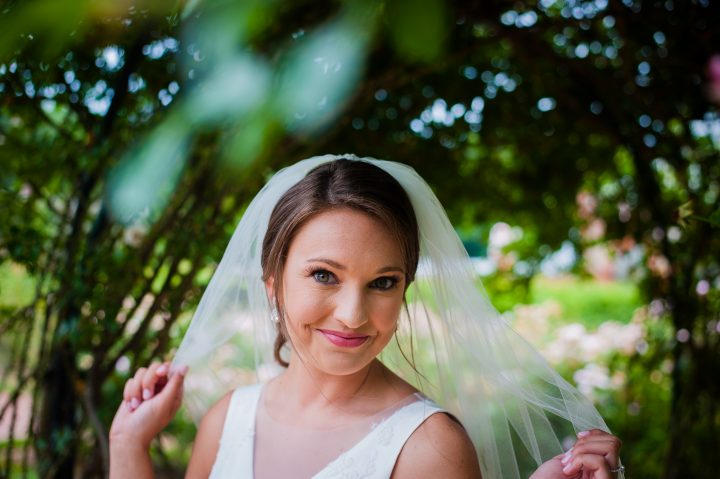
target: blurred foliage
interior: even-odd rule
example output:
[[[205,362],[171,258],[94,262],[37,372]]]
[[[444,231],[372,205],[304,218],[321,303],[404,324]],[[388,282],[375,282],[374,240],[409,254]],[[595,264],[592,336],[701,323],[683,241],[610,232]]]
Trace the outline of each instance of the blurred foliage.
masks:
[[[107,431],[124,381],[137,366],[171,355],[245,205],[274,170],[313,154],[351,152],[409,163],[430,182],[468,244],[480,245],[501,265],[486,283],[502,311],[533,295],[532,279],[552,252],[568,239],[583,259],[574,266],[576,274],[590,268],[589,250],[600,245],[619,257],[633,250],[640,254],[630,271],[650,312],[643,351],[605,359],[626,377],[625,387],[608,392],[600,407],[624,442],[631,477],[710,477],[720,466],[712,448],[720,434],[720,366],[719,301],[720,83],[708,67],[720,44],[718,3],[705,1],[575,0],[461,1],[413,0],[309,2],[190,0],[156,1],[5,1],[0,14],[0,259],[4,271],[25,269],[23,292],[3,279],[0,358],[0,422],[16,433],[0,438],[0,476],[33,469],[42,477],[101,476],[107,468]],[[620,313],[634,293],[598,291],[592,322]],[[490,246],[491,226],[501,221],[521,229],[521,237],[499,249]],[[193,429],[175,424],[168,437],[187,445]],[[573,316],[573,293],[564,302]],[[162,464],[162,445],[153,449]],[[29,398],[29,411],[17,406]]]
[[[33,278],[28,275],[25,268],[15,263],[4,263],[0,265],[0,307],[6,308],[10,310],[27,305],[32,301],[32,292],[34,288],[34,283]]]

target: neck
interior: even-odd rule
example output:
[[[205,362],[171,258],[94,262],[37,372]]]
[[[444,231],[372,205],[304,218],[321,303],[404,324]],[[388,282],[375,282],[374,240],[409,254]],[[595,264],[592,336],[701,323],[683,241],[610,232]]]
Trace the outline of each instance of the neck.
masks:
[[[332,375],[319,371],[303,361],[300,357],[294,355],[287,370],[277,379],[278,383],[286,393],[291,391],[291,396],[298,407],[306,408],[311,407],[342,406],[364,397],[372,390],[377,381],[377,378],[382,376],[383,365],[376,359],[359,371],[346,375]]]

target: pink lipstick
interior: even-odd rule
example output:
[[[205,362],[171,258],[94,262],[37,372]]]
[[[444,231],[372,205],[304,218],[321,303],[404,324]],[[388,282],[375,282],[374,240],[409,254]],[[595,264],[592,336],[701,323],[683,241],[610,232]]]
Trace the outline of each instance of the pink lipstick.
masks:
[[[336,331],[319,329],[317,330],[321,333],[333,344],[340,347],[357,347],[363,344],[370,336],[364,335],[343,333]]]

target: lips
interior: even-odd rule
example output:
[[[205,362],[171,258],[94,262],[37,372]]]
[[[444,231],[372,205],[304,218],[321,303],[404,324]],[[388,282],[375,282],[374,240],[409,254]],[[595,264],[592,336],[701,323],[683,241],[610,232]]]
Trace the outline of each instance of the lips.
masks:
[[[321,334],[333,344],[340,347],[347,347],[351,348],[360,346],[366,342],[369,337],[368,335],[355,334],[343,333],[338,331],[319,329],[318,330]]]

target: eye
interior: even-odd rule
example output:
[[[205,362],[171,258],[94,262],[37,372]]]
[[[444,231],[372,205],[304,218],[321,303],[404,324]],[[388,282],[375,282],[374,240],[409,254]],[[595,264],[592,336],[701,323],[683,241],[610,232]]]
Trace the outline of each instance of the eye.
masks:
[[[382,277],[378,278],[371,283],[371,287],[381,290],[389,290],[393,288],[398,282],[398,278],[390,277]]]
[[[330,272],[326,270],[316,270],[312,272],[313,279],[318,282],[324,284],[332,284],[333,282],[334,275]]]

